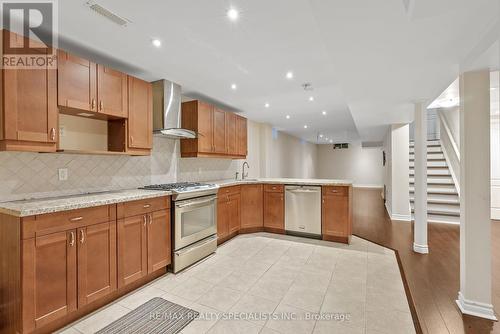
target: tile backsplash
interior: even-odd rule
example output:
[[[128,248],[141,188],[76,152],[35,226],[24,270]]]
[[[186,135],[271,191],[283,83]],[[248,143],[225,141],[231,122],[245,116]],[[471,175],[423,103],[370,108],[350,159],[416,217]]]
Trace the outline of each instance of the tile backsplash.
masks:
[[[35,198],[78,194],[92,192],[135,188],[146,184],[182,181],[202,181],[233,178],[239,167],[238,161],[228,159],[180,158],[180,146],[178,141],[160,137],[154,137],[152,156],[142,157],[113,156],[36,153],[8,152],[0,152],[0,201],[9,201],[30,198]],[[68,181],[58,181],[58,168],[68,168]]]

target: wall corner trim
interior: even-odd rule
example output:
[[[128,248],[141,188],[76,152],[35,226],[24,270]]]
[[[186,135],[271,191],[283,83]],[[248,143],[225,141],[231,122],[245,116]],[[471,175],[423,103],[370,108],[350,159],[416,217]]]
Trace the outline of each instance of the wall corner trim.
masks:
[[[458,294],[458,298],[456,302],[461,312],[464,314],[475,316],[495,321],[499,321],[495,314],[493,307],[493,305],[469,300],[466,299],[460,291]]]

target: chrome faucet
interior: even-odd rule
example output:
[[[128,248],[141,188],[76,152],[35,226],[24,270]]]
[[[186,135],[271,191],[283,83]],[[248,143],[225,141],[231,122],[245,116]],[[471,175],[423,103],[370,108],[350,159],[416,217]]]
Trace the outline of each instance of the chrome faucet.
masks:
[[[250,167],[247,161],[246,160],[243,164],[242,169],[242,180],[244,180],[247,176],[248,178],[248,173],[249,172],[245,173],[245,164],[248,168],[249,169]]]

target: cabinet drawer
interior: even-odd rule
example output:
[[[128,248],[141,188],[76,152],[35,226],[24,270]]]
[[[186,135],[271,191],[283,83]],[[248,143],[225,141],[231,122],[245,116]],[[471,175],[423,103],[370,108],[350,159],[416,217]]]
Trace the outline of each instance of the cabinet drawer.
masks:
[[[267,192],[283,192],[284,190],[284,185],[278,184],[268,184],[264,185],[264,191]]]
[[[36,235],[43,235],[60,231],[111,221],[115,219],[114,210],[116,205],[105,205],[107,206],[102,206],[73,210],[59,212],[39,215],[23,219],[23,238],[30,238]]]
[[[238,186],[233,186],[220,188],[217,195],[222,196],[233,194],[237,194],[240,193],[241,188],[238,184]]]
[[[120,203],[118,206],[118,218],[129,217],[140,215],[170,208],[170,196],[161,197],[141,200]]]
[[[346,186],[323,186],[322,189],[323,195],[343,196],[348,196],[348,187]]]

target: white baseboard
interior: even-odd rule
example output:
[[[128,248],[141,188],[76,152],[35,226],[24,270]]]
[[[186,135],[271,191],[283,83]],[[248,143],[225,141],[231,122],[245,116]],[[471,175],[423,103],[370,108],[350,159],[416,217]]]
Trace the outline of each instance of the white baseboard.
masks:
[[[491,211],[491,219],[496,220],[500,220],[500,208],[492,208]]]
[[[414,243],[413,244],[413,250],[418,253],[423,254],[428,254],[429,252],[428,245],[421,245]]]
[[[458,298],[456,302],[461,312],[464,314],[475,316],[491,320],[496,321],[498,320],[496,316],[492,305],[474,301],[468,300],[464,298],[461,292],[458,293]]]
[[[392,214],[388,208],[386,202],[385,207],[387,212],[391,220],[400,221],[411,222],[411,214],[408,215]]]

